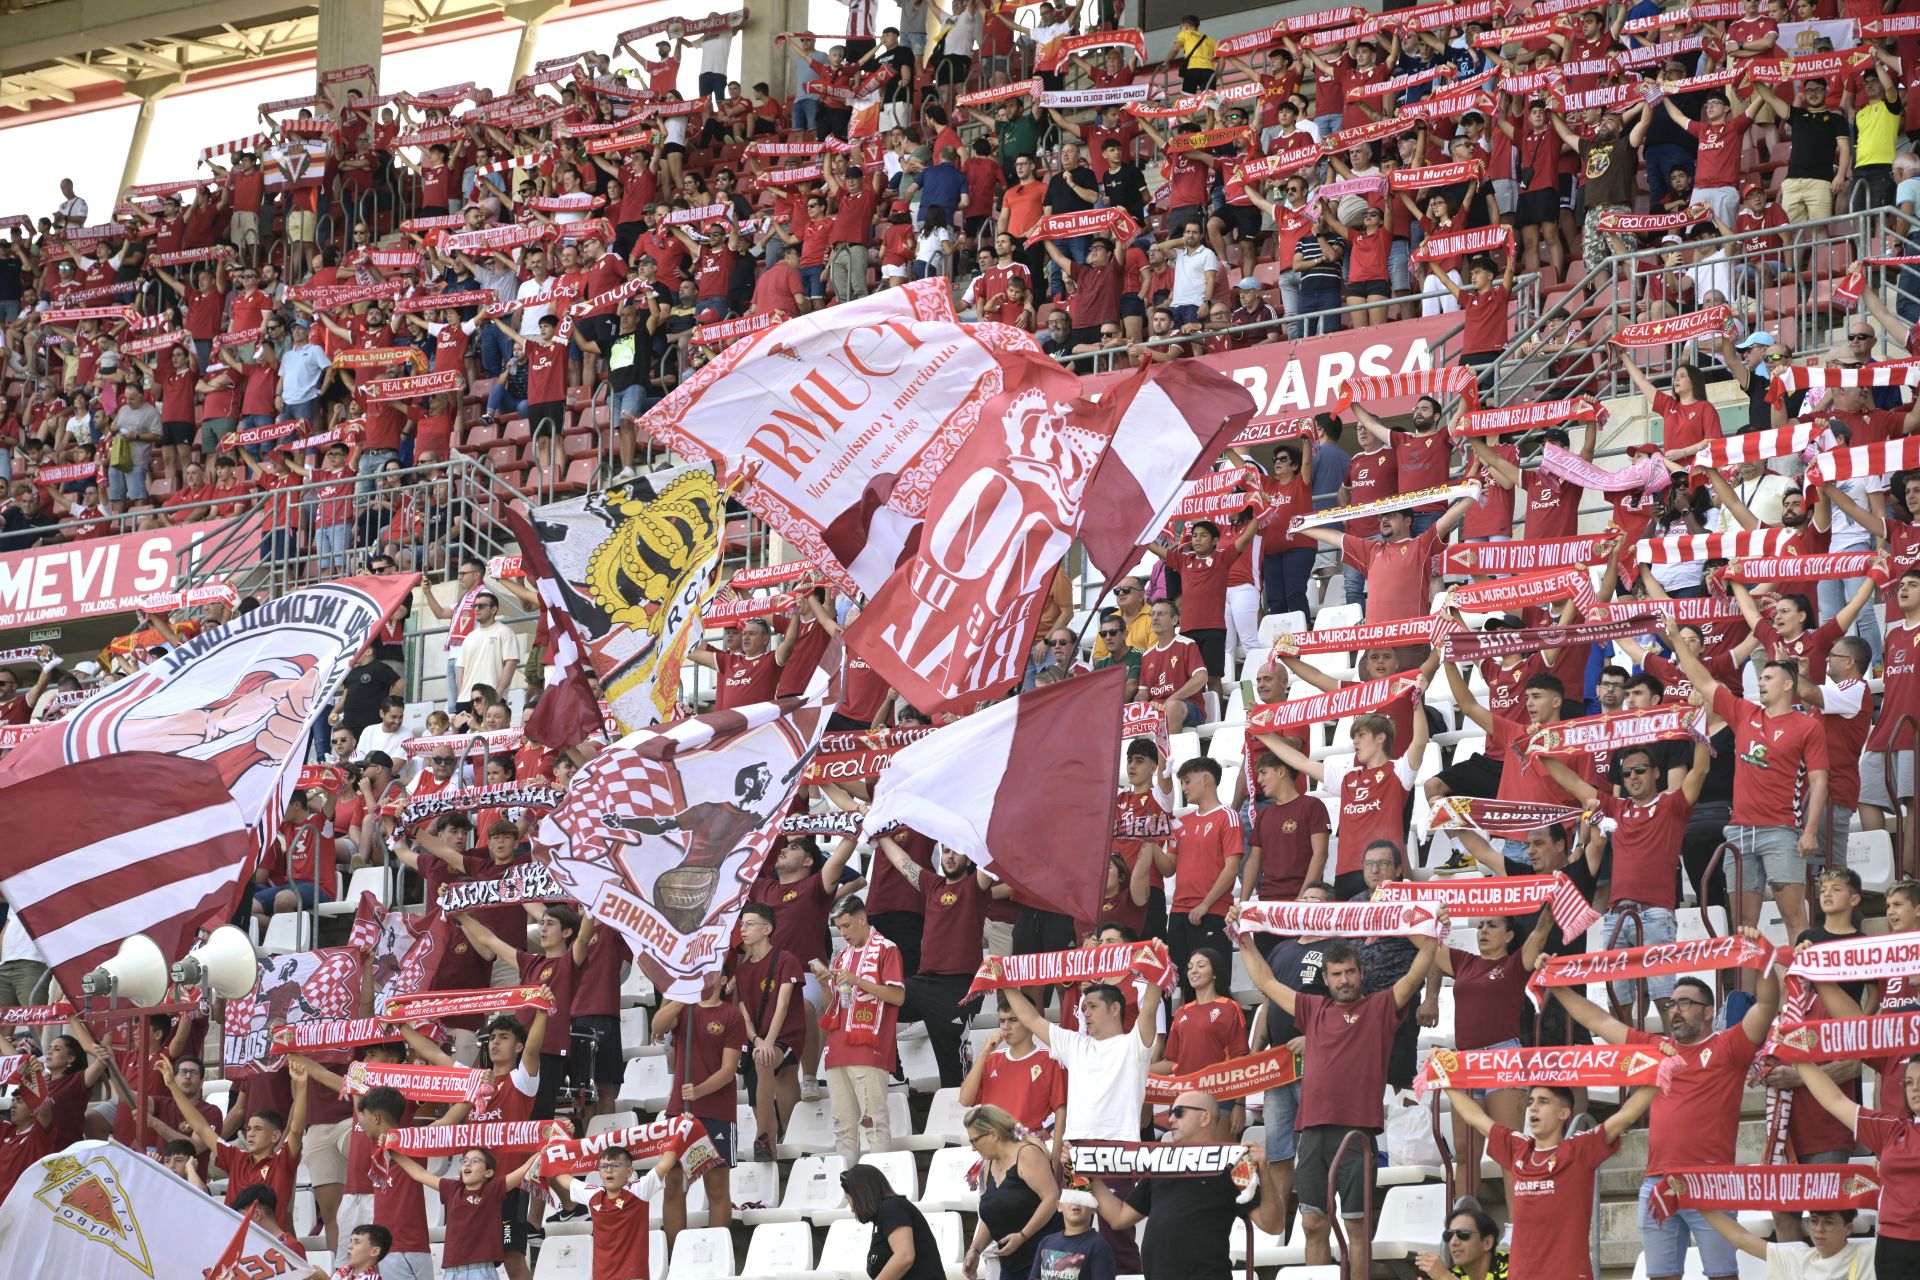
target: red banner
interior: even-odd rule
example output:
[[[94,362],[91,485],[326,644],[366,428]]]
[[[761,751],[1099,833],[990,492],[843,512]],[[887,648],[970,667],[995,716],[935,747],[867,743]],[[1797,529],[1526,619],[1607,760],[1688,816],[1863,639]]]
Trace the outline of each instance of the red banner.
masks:
[[[1065,951],[985,957],[967,994],[968,999],[981,992],[1012,988],[1087,982],[1102,982],[1138,976],[1165,990],[1170,988],[1177,975],[1164,943],[1156,939],[1144,942],[1117,943]]]
[[[570,1137],[570,1131],[566,1122],[558,1120],[529,1120],[437,1125],[415,1125],[389,1131],[382,1145],[383,1150],[419,1159],[455,1155],[477,1147],[499,1154],[523,1154],[538,1149],[546,1143]]]
[[[461,371],[450,369],[418,375],[385,379],[371,380],[360,385],[359,394],[365,401],[374,402],[421,398],[458,390],[463,378]]]
[[[1655,1084],[1666,1055],[1656,1046],[1591,1044],[1585,1045],[1523,1047],[1461,1051],[1438,1047],[1429,1056],[1416,1088],[1475,1089],[1524,1089],[1538,1085],[1565,1087],[1637,1087]]]
[[[1402,672],[1391,676],[1344,686],[1332,692],[1284,702],[1259,704],[1247,713],[1247,729],[1254,733],[1285,733],[1291,729],[1332,722],[1339,719],[1377,710],[1415,686],[1415,673]]]
[[[1430,644],[1442,633],[1444,620],[1438,617],[1420,616],[1385,622],[1280,634],[1273,640],[1274,655],[1296,656],[1331,653],[1359,653],[1371,649]]]
[[[170,586],[188,562],[180,558],[199,541],[213,536],[214,523],[195,524],[0,554],[0,630],[59,623],[67,620],[124,612],[135,607],[141,598]]]
[[[1224,1061],[1210,1067],[1180,1075],[1147,1077],[1146,1103],[1157,1107],[1171,1104],[1184,1092],[1206,1092],[1219,1103],[1254,1096],[1299,1080],[1301,1075],[1299,1057],[1290,1050],[1280,1047]]]
[[[1826,1212],[1877,1207],[1880,1199],[1881,1179],[1871,1166],[1848,1164],[1824,1165],[1709,1166],[1674,1169],[1655,1181],[1648,1202],[1649,1212],[1658,1223],[1682,1209],[1733,1211],[1758,1207],[1783,1212]]]
[[[1474,409],[1455,421],[1449,429],[1453,437],[1483,437],[1538,429],[1574,421],[1604,421],[1608,414],[1596,399],[1584,397],[1488,409]]]
[[[1486,252],[1495,248],[1502,249],[1511,254],[1513,246],[1513,229],[1503,224],[1426,237],[1413,255],[1415,261],[1426,262]]]
[[[1070,239],[1083,236],[1104,235],[1122,247],[1139,235],[1140,229],[1123,208],[1107,207],[1052,215],[1039,219],[1028,232],[1027,242]]]
[[[430,991],[401,996],[390,1000],[380,1016],[388,1022],[412,1022],[527,1009],[553,1011],[553,998],[535,987],[481,989],[462,991]]]

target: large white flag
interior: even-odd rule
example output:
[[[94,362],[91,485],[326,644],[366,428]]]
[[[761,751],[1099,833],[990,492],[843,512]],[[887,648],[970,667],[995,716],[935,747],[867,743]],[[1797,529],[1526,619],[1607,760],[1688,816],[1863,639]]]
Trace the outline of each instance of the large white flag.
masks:
[[[198,1280],[224,1259],[242,1217],[145,1155],[114,1142],[81,1142],[25,1168],[0,1210],[0,1255],[8,1277],[56,1276],[104,1280]],[[313,1268],[259,1226],[250,1226],[240,1246],[237,1275],[304,1278]]]

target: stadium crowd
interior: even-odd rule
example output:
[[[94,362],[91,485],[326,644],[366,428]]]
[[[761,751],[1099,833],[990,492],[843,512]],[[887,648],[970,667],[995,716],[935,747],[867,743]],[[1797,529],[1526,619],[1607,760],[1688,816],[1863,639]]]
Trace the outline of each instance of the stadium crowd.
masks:
[[[1774,74],[1782,23],[1875,21],[1908,5],[1741,0],[1738,16],[1555,4],[1502,28],[1498,5],[1423,6],[1420,21],[1345,16],[1226,45],[1188,17],[1155,63],[1121,29],[1119,6],[956,4],[934,43],[852,6],[845,38],[785,33],[791,96],[726,79],[733,24],[582,56],[575,73],[534,89],[532,120],[484,89],[456,88],[296,109],[281,140],[210,157],[210,177],[96,216],[80,192],[0,245],[0,316],[7,328],[4,551],[261,511],[265,556],[311,559],[313,574],[427,572],[426,612],[449,626],[449,702],[409,734],[404,607],[354,668],[313,757],[342,776],[297,798],[238,918],[244,923],[340,902],[355,871],[402,867],[443,953],[429,988],[544,987],[554,1010],[465,1021],[357,1050],[367,1062],[487,1067],[489,1102],[451,1104],[434,1121],[612,1116],[638,1051],[666,1044],[665,1112],[697,1116],[723,1159],[702,1177],[707,1229],[733,1221],[732,1170],[780,1158],[797,1111],[825,1097],[846,1204],[873,1232],[868,1275],[913,1280],[946,1274],[925,1213],[861,1156],[897,1148],[892,1092],[921,1033],[975,1155],[978,1214],[961,1265],[1018,1278],[1225,1277],[1237,1218],[1282,1236],[1297,1212],[1308,1264],[1333,1262],[1332,1217],[1356,1231],[1392,1094],[1415,1084],[1427,1030],[1456,1050],[1589,1041],[1656,1045],[1673,1066],[1579,1132],[1585,1089],[1448,1090],[1460,1188],[1478,1184],[1481,1152],[1504,1170],[1506,1223],[1464,1195],[1417,1266],[1428,1276],[1589,1276],[1595,1178],[1642,1116],[1650,1120],[1640,1225],[1648,1277],[1731,1277],[1744,1250],[1784,1277],[1920,1275],[1920,1059],[1767,1066],[1785,964],[1622,983],[1614,1010],[1557,986],[1537,1011],[1524,989],[1543,961],[1612,946],[1539,915],[1480,917],[1447,938],[1260,937],[1237,927],[1243,902],[1358,902],[1411,875],[1564,874],[1603,917],[1599,938],[1674,942],[1690,903],[1750,937],[1800,945],[1859,935],[1865,899],[1847,836],[1912,822],[1911,718],[1920,718],[1920,471],[1819,482],[1795,453],[1719,468],[1689,461],[1727,436],[1806,424],[1840,448],[1900,440],[1920,424],[1898,385],[1766,392],[1797,352],[1753,318],[1654,377],[1617,356],[1662,429],[1646,484],[1600,491],[1534,465],[1541,444],[1593,461],[1597,423],[1470,436],[1441,394],[1388,417],[1359,402],[1299,437],[1233,454],[1249,475],[1225,518],[1186,520],[1079,634],[1066,581],[1038,632],[1024,690],[1124,664],[1130,701],[1159,704],[1171,738],[1131,740],[1118,807],[1156,835],[1117,838],[1098,920],[1012,904],[989,876],[910,829],[866,841],[785,835],[743,913],[726,985],[692,1008],[660,1001],[636,1036],[626,942],[566,902],[438,912],[438,889],[526,865],[536,811],[508,808],[402,826],[396,802],[499,781],[568,783],[581,758],[517,740],[543,664],[500,607],[532,593],[451,547],[444,509],[392,496],[406,470],[477,452],[531,497],[635,474],[645,411],[722,346],[759,326],[930,276],[949,278],[966,315],[1032,330],[1046,351],[1088,373],[1459,311],[1463,365],[1487,366],[1508,347],[1518,272],[1557,286],[1618,252],[1669,249],[1637,283],[1635,320],[1676,318],[1725,302],[1730,236],[1756,271],[1801,272],[1791,227],[1845,212],[1920,206],[1920,27],[1862,41],[1833,75]],[[476,1148],[442,1172],[374,1155],[387,1132],[425,1121],[390,1087],[341,1100],[344,1064],[291,1059],[207,1103],[206,1020],[160,1020],[158,1065],[84,1024],[25,1042],[53,1080],[44,1108],[17,1098],[0,1136],[0,1195],[32,1160],[89,1135],[143,1140],[166,1164],[287,1237],[322,1237],[336,1276],[431,1277],[428,1203],[444,1205],[441,1275],[531,1277],[539,1243],[586,1214],[596,1277],[646,1276],[652,1215],[672,1245],[699,1204],[672,1158],[643,1174],[620,1148],[543,1210],[523,1161]],[[1276,651],[1271,638],[1342,606],[1349,626],[1428,617],[1447,545],[1574,538],[1591,493],[1613,504],[1595,595],[1651,612],[1655,634],[1454,663],[1422,638],[1332,656]],[[1807,1165],[1878,1156],[1882,1191],[1872,1240],[1849,1239],[1853,1210],[1774,1214],[1771,1243],[1720,1211],[1646,1207],[1670,1171],[1730,1164],[1749,1079],[1793,1097],[1784,1148]],[[858,605],[812,585],[791,617],[750,620],[695,654],[724,710],[796,691]],[[1227,1178],[1087,1182],[1061,1173],[1061,1146],[1083,1139],[1236,1141],[1258,1125],[1250,1198]],[[984,956],[1161,940],[1177,979],[1006,989],[988,1010],[965,994]],[[1732,562],[1636,558],[1640,541],[1777,530],[1770,554],[1879,553],[1858,577],[1748,584]],[[1686,704],[1700,707],[1703,734],[1521,767],[1529,736],[1563,719]],[[1884,346],[1920,355],[1920,301],[1872,271],[1827,368],[1860,367]],[[1239,1101],[1196,1090],[1148,1107],[1149,1076],[1184,1076],[1270,1046],[1299,1054],[1299,1080]],[[1281,734],[1246,727],[1250,710],[1405,672],[1417,685],[1373,711]],[[1568,805],[1585,815],[1505,839],[1455,828],[1421,852],[1424,819],[1461,798]],[[0,670],[0,722],[23,724],[103,672]],[[851,658],[836,729],[928,723]],[[1463,474],[1481,493],[1293,534],[1290,516],[1444,486]],[[1821,986],[1815,1018],[1913,1010],[1913,979]],[[17,918],[0,941],[0,1007],[39,1004],[46,972]],[[1575,622],[1572,602],[1483,617],[1483,633]],[[156,645],[229,616],[221,605],[139,621]],[[1920,882],[1885,888],[1886,929],[1920,929]],[[1744,427],[1725,429],[1710,386],[1731,378],[1752,393]],[[1503,244],[1423,256],[1428,238],[1507,227]],[[393,399],[370,382],[451,372],[453,389]],[[813,809],[862,810],[869,783],[808,788]],[[1607,213],[1686,214],[1677,229],[1612,230]],[[138,1131],[124,1081],[145,1075],[152,1109]],[[444,740],[494,734],[479,765]],[[286,138],[326,176],[301,183]]]

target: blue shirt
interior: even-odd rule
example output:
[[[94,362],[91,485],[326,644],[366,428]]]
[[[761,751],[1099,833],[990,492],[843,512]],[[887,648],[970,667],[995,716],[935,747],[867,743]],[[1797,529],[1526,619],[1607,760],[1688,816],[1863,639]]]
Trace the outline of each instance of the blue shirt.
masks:
[[[1350,462],[1350,454],[1340,446],[1318,439],[1313,450],[1310,474],[1310,484],[1315,509],[1331,508],[1338,499],[1339,490],[1346,483]]]
[[[796,86],[795,101],[809,100],[819,102],[818,95],[807,90],[806,85],[819,79],[818,75],[811,64],[813,60],[806,56],[795,54],[792,59],[792,69],[790,73]]]
[[[945,162],[927,167],[920,175],[922,217],[927,208],[937,206],[947,211],[949,218],[958,210],[966,188],[965,177],[961,170],[951,164]]]
[[[319,346],[310,341],[301,345],[289,347],[279,366],[282,399],[289,405],[307,402],[317,398],[326,372],[330,366],[330,359]]]

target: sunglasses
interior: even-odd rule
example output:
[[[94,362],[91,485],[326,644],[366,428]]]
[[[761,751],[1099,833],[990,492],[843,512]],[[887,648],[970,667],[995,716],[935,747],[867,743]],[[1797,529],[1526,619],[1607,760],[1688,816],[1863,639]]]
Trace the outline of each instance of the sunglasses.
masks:
[[[1177,1119],[1187,1113],[1206,1115],[1210,1109],[1204,1107],[1187,1105],[1176,1105],[1168,1109],[1168,1116]]]
[[[1621,771],[1624,776],[1637,776],[1649,773],[1653,771],[1653,767],[1648,765],[1623,767]]]
[[[1116,639],[1121,638],[1124,633],[1120,630],[1103,630],[1099,634],[1102,638],[1109,639]]]
[[[1463,1242],[1475,1239],[1478,1233],[1471,1229],[1450,1229],[1443,1232],[1442,1239]]]
[[[1848,340],[1854,342],[1868,342],[1873,340],[1873,335],[1870,333],[1865,334],[1857,333],[1849,333]]]
[[[1129,595],[1137,592],[1140,588],[1123,586],[1121,587],[1115,587],[1114,595]]]

